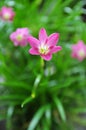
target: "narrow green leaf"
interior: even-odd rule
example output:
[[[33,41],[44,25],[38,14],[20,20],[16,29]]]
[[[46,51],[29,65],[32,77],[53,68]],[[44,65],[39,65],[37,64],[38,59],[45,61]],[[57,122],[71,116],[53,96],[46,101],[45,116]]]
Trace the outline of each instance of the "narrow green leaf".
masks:
[[[86,107],[82,107],[80,108],[81,107],[72,109],[72,112],[77,114],[80,113],[86,113]]]
[[[47,108],[51,107],[48,105],[46,106],[44,106],[39,109],[34,116],[30,124],[29,125],[27,130],[34,130],[42,116],[43,116],[44,112],[48,109]]]
[[[7,86],[8,87],[15,88],[19,89],[17,88],[27,89],[29,92],[30,88],[27,84],[26,84],[22,82],[16,81],[11,81],[13,82],[10,81],[8,82],[0,82],[0,85],[2,85],[6,87]]]
[[[56,97],[53,98],[53,99],[56,106],[63,121],[65,122],[66,120],[66,115],[62,104],[60,100]]]
[[[17,95],[12,94],[14,95],[10,94],[12,95],[8,94],[10,95],[2,95],[0,96],[0,100],[22,100],[26,97],[23,96]]]
[[[48,108],[45,112],[46,124],[47,122],[48,129],[50,129],[51,123],[51,108]]]
[[[12,117],[14,111],[14,107],[10,106],[8,109],[7,114],[6,123],[7,129],[10,129],[12,126],[11,121],[10,121]]]

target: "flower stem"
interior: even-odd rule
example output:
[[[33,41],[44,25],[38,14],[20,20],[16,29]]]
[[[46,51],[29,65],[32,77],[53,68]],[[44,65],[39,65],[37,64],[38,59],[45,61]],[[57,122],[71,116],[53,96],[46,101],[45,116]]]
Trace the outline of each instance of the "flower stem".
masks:
[[[41,57],[41,67],[44,68],[45,63],[43,59]]]

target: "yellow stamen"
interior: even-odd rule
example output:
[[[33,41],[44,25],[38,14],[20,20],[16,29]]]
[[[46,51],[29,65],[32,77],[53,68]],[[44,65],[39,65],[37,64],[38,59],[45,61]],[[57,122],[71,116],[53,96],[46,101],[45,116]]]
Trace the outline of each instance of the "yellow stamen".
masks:
[[[39,48],[39,53],[42,54],[46,54],[50,51],[49,50],[48,46],[44,45],[41,45]]]
[[[3,17],[4,17],[4,19],[8,20],[10,18],[10,14],[9,13],[5,13]]]
[[[84,57],[85,55],[85,54],[84,50],[80,50],[78,54],[79,54],[80,57]]]
[[[18,36],[16,37],[18,41],[21,41],[22,40],[22,36],[19,34],[20,35],[16,35]]]

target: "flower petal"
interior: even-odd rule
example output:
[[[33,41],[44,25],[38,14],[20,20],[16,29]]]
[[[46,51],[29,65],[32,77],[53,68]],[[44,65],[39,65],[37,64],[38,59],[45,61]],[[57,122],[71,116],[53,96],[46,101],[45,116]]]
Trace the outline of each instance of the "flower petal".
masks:
[[[79,61],[85,60],[84,59],[84,57],[77,57]]]
[[[16,42],[14,42],[14,46],[17,46],[20,45]]]
[[[58,33],[55,33],[51,34],[48,38],[47,44],[50,46],[55,46],[58,41],[59,37],[59,34]]]
[[[83,40],[82,42],[81,39],[78,43],[78,47],[80,47],[80,48],[84,46]]]
[[[49,54],[45,55],[41,55],[41,56],[43,59],[48,61],[51,60],[52,56],[52,54]]]
[[[50,52],[53,53],[55,53],[61,50],[63,48],[60,46],[55,46],[52,48],[50,48]]]
[[[71,56],[72,58],[76,58],[77,56],[75,52],[72,52]]]
[[[38,48],[31,48],[29,51],[30,54],[35,55],[39,55],[39,53],[37,49]]]
[[[15,32],[14,32],[10,34],[10,38],[13,42],[14,41],[16,36]]]
[[[1,15],[1,10],[0,12],[0,17]]]
[[[39,35],[39,39],[41,42],[45,42],[47,38],[47,34],[45,29],[43,27],[41,30],[40,28]]]
[[[37,48],[39,45],[39,40],[35,38],[32,36],[28,36],[28,41],[32,48],[35,47],[33,48]]]

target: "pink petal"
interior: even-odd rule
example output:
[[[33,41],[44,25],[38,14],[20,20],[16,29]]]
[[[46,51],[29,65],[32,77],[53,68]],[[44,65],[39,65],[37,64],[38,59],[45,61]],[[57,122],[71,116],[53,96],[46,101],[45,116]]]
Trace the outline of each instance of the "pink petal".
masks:
[[[28,41],[32,48],[35,47],[33,48],[37,48],[39,45],[39,40],[38,40],[32,36],[28,36]]]
[[[27,42],[25,41],[20,41],[19,45],[20,43],[20,46],[26,46],[27,44]]]
[[[58,33],[55,33],[51,34],[48,38],[48,42],[46,43],[50,46],[55,46],[58,41],[59,37],[59,34]]]
[[[35,55],[39,55],[39,53],[37,49],[35,48],[31,48],[29,51],[30,54]]]
[[[83,41],[82,42],[81,40],[77,43],[78,47],[83,47],[84,45]]]
[[[54,47],[50,49],[51,54],[52,53],[55,53],[61,50],[63,48],[60,46],[54,46]]]
[[[41,30],[40,28],[39,35],[39,39],[41,42],[45,42],[47,38],[47,34],[45,29],[43,27]]]
[[[18,42],[14,42],[14,46],[18,46],[19,45]]]
[[[52,54],[49,54],[45,55],[41,55],[41,56],[43,59],[48,61],[51,60],[52,56]]]
[[[76,58],[77,57],[76,53],[72,52],[71,56],[73,57],[71,58]]]
[[[84,57],[78,57],[76,58],[80,61],[84,60]]]
[[[15,31],[19,34],[19,33],[23,34],[27,34],[28,36],[29,32],[28,28],[19,28]]]
[[[10,34],[10,38],[12,41],[15,40],[16,34],[15,32],[14,32]]]

